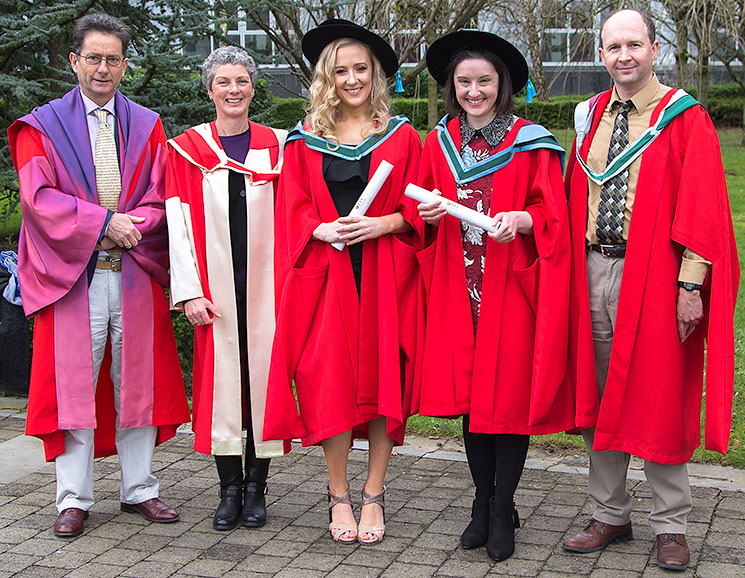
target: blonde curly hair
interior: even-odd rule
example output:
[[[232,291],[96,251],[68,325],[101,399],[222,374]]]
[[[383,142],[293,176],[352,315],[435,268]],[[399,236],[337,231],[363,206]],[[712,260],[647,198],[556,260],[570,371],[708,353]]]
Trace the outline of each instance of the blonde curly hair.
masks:
[[[310,126],[310,132],[339,143],[335,133],[337,123],[341,115],[340,99],[336,92],[335,81],[336,53],[339,48],[350,45],[360,45],[366,49],[372,65],[372,84],[369,102],[370,116],[375,125],[372,134],[380,134],[385,132],[388,123],[389,109],[389,99],[386,78],[379,61],[370,48],[362,42],[348,38],[340,38],[328,44],[323,50],[316,65],[312,82],[309,88],[309,103],[306,120]]]

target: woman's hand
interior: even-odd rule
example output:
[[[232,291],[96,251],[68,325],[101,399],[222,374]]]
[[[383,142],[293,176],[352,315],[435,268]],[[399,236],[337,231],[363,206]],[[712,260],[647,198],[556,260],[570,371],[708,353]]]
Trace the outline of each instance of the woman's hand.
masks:
[[[214,321],[213,317],[221,317],[215,305],[204,297],[198,297],[184,302],[184,311],[188,320],[194,325],[210,325]]]
[[[402,232],[410,228],[399,213],[394,213],[392,214],[378,217],[356,216],[341,217],[338,221],[341,225],[338,230],[341,241],[348,245],[352,245],[360,242],[377,238],[383,235]]]
[[[335,221],[321,224],[317,226],[312,235],[313,239],[322,241],[328,243],[333,243],[341,241],[338,230],[339,228],[339,218]]]
[[[437,201],[432,203],[419,203],[418,208],[419,214],[426,223],[437,227],[440,221],[447,213],[441,202]],[[432,192],[438,195],[442,195],[440,191],[435,188]]]
[[[495,232],[488,232],[489,237],[498,242],[505,243],[513,241],[516,237],[518,233],[523,234],[531,234],[533,230],[533,224],[531,215],[525,211],[512,211],[508,212],[501,212],[495,215],[492,221],[494,225],[498,227]]]

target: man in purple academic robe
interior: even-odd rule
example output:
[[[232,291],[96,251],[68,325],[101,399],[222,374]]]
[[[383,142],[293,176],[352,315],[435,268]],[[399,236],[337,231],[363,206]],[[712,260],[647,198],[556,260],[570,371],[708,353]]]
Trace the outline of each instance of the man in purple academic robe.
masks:
[[[158,481],[152,474],[153,445],[173,436],[178,425],[190,419],[164,288],[168,284],[167,239],[164,205],[165,135],[158,115],[124,98],[117,90],[127,66],[126,51],[131,37],[125,24],[106,14],[89,14],[76,21],[69,60],[80,84],[60,99],[48,103],[15,122],[9,129],[11,154],[18,173],[23,219],[19,242],[19,271],[24,309],[28,316],[35,316],[34,345],[26,433],[43,439],[47,460],[56,460],[58,517],[54,526],[55,535],[66,537],[80,534],[93,501],[93,457],[118,453],[122,470],[120,496],[122,512],[136,512],[153,522],[174,522],[179,514],[158,499]]]

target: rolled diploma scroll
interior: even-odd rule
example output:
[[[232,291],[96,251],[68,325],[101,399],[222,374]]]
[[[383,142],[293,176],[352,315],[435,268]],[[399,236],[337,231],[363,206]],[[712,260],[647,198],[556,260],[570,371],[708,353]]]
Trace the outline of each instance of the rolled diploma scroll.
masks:
[[[405,190],[405,195],[422,203],[431,203],[439,201],[441,202],[447,213],[461,220],[465,221],[490,232],[495,232],[499,227],[492,224],[492,218],[487,215],[471,209],[413,184],[408,184]]]
[[[364,216],[366,212],[376,197],[393,168],[393,165],[385,160],[382,160],[380,164],[364,189],[348,216]],[[330,244],[336,249],[340,251],[345,247],[345,243],[341,242],[335,242]]]

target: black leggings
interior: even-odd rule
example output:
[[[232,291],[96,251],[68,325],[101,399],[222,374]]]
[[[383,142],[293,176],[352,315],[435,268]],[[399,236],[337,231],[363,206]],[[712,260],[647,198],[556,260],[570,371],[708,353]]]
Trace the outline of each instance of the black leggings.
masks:
[[[530,436],[514,434],[493,434],[473,433],[469,431],[470,415],[463,415],[463,432],[466,451],[469,466],[476,489],[476,498],[488,499],[494,495],[496,503],[503,504],[512,503],[526,460]]]

